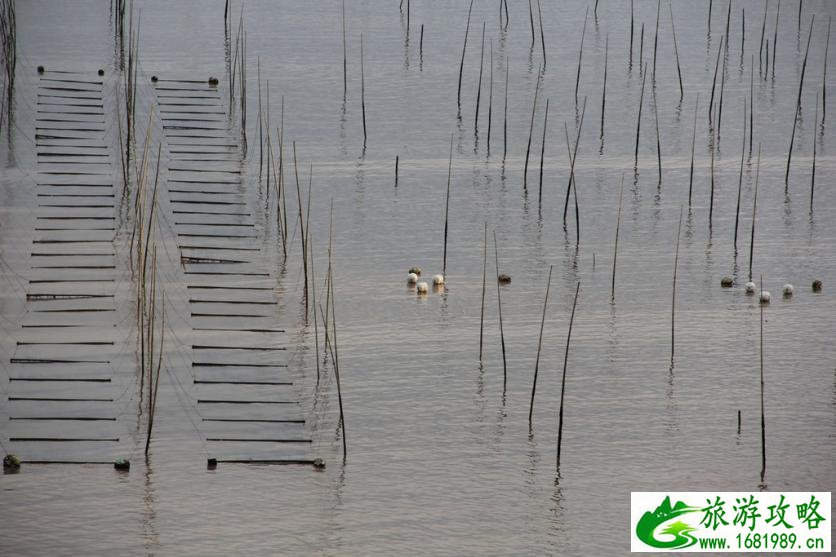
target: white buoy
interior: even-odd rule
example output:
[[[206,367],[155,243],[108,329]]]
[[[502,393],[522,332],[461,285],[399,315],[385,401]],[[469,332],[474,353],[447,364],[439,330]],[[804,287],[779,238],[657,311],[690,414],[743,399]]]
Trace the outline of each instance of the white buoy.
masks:
[[[745,284],[745,292],[748,294],[754,294],[757,288],[755,283],[750,281]]]
[[[766,291],[761,291],[759,297],[759,299],[760,303],[765,304],[769,304],[771,300],[771,296],[770,292]]]
[[[418,275],[415,273],[409,273],[407,279],[407,283],[411,285],[413,285],[417,283],[418,279]]]
[[[792,297],[792,296],[794,292],[794,287],[790,284],[785,284],[783,287],[783,296],[786,298]]]
[[[418,282],[416,286],[416,290],[417,294],[427,294],[428,292],[428,286],[427,282],[423,281],[419,282]]]
[[[432,280],[434,285],[440,285],[444,284],[445,280],[444,276],[440,274],[436,274],[438,275],[434,275]]]

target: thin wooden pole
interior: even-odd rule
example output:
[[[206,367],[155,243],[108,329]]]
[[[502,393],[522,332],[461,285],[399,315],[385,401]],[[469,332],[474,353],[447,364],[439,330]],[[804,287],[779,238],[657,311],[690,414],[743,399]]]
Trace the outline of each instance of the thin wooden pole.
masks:
[[[563,220],[564,230],[566,226],[569,198],[571,192],[576,186],[576,182],[574,172],[575,163],[576,159],[584,120],[586,104],[586,97],[585,97],[574,145],[574,149],[570,154],[570,176],[564,203]],[[569,148],[568,129],[564,121],[564,128],[566,136],[567,145],[567,149]]]
[[[810,202],[810,211],[813,212],[813,200],[815,184],[816,170],[816,160],[817,152],[816,135],[818,120],[818,95],[816,99],[814,120],[813,133],[813,149],[812,168],[811,179]]]
[[[658,107],[655,86],[653,89],[652,87],[653,95],[654,117],[656,136],[657,155],[658,171],[658,186],[661,186],[662,182],[662,170],[661,147],[658,113]]]
[[[461,107],[461,90],[463,70],[468,36],[472,9],[474,0],[471,0],[468,12],[466,28],[460,64],[460,68],[458,80],[457,100],[458,112],[460,117]]]
[[[828,29],[826,38],[824,59],[823,64],[822,93],[822,124],[823,126],[826,116],[826,104],[827,62],[829,50],[829,45],[831,25],[831,18],[829,15],[828,20]]]
[[[588,7],[587,5],[582,33],[581,42],[579,50],[578,64],[577,71],[576,82],[574,95],[575,103],[576,109],[578,105],[578,96],[579,84],[582,66],[582,57],[586,27],[588,15]]]
[[[607,72],[608,58],[608,33],[605,40],[605,48],[604,71],[603,79],[602,98],[601,120],[600,137],[603,141],[604,133],[605,116],[606,98]]]
[[[769,0],[765,1],[764,13],[761,36],[760,40],[759,53],[759,75],[763,75],[763,53],[766,23],[769,3]]]
[[[709,120],[713,128],[713,115],[714,101],[716,85],[716,80],[719,69],[719,65],[721,56],[723,49],[723,43],[725,37],[721,37],[720,43],[717,54],[715,66],[714,76],[713,78],[709,105],[708,110],[709,116]]]
[[[788,181],[790,169],[792,153],[797,124],[801,107],[801,101],[803,85],[809,51],[810,43],[815,16],[814,13],[811,18],[810,29],[808,34],[808,38],[799,81],[797,100],[796,104],[790,143],[788,151],[787,163],[785,177],[785,190],[788,190]]]
[[[759,304],[760,314],[759,356],[760,380],[760,400],[761,422],[762,461],[761,476],[761,482],[764,478],[766,469],[766,444],[765,421],[764,392],[765,388],[764,375],[763,331],[764,318],[763,320],[764,303]],[[763,279],[761,274],[760,280],[761,292],[763,291]]]
[[[363,128],[363,139],[364,137],[363,145],[364,151],[366,146],[367,140],[366,115],[365,102],[365,91],[364,68],[364,52],[363,35],[361,32],[360,37],[360,50],[361,72],[361,104]]]
[[[533,10],[531,0],[528,0],[529,13],[530,17],[531,42],[530,48],[533,49],[535,41],[535,31],[533,15]]]
[[[343,99],[345,100],[347,96],[347,48],[346,27],[345,4],[345,0],[342,0],[342,29],[343,57],[344,91]]]
[[[507,384],[507,364],[502,314],[501,293],[501,286],[499,280],[500,271],[498,255],[498,246],[496,236],[496,232],[494,229],[493,234],[495,250],[496,276],[498,308],[499,321],[501,345],[503,362],[503,392],[504,394]]]
[[[487,156],[490,156],[490,144],[492,124],[492,109],[493,87],[493,41],[491,38],[490,43],[490,54],[489,61],[490,65],[489,74],[489,98],[488,123],[486,150]]]
[[[339,420],[342,428],[342,435],[343,457],[345,461],[347,454],[347,436],[341,392],[340,369],[338,355],[337,328],[337,323],[335,313],[335,302],[334,289],[333,268],[329,278],[329,285],[331,292],[331,317],[333,337],[334,359],[334,371],[337,388],[338,400],[340,416]]]
[[[676,290],[676,285],[678,262],[682,216],[682,207],[680,207],[680,213],[677,234],[675,257],[672,282],[672,296],[671,319],[671,361],[673,364],[675,349],[675,312]]]
[[[557,449],[556,468],[559,473],[561,457],[562,435],[563,428],[564,406],[566,379],[568,360],[569,349],[574,318],[580,286],[580,281],[577,284],[570,320],[564,357],[563,371],[561,385],[560,403],[559,407],[558,426]]]
[[[655,28],[654,37],[653,63],[652,74],[652,80],[655,85],[656,82],[656,67],[658,44],[658,36],[659,26],[660,12],[661,0],[657,0],[657,12]]]
[[[531,394],[529,415],[528,419],[530,428],[532,424],[534,404],[538,375],[544,327],[547,310],[553,265],[550,265],[549,272],[544,300],[539,336],[537,353],[535,363],[534,375]]]
[[[672,4],[669,0],[669,10],[671,18],[671,22],[672,32],[674,47],[675,59],[677,68],[679,88],[680,90],[680,101],[684,96],[684,89],[682,79],[682,75],[679,57],[678,52],[678,47],[675,28],[674,22],[674,18],[672,10]]]
[[[540,0],[537,0],[538,14],[540,30],[541,44],[543,55],[543,66],[546,67],[546,49],[544,37],[544,33],[542,16]]]
[[[615,237],[614,245],[613,262],[612,284],[611,289],[611,302],[615,303],[615,293],[616,271],[619,235],[621,218],[624,180],[624,174],[622,173],[617,217]]]
[[[450,152],[448,168],[448,175],[446,195],[445,210],[444,235],[443,258],[443,270],[442,275],[446,278],[447,250],[448,233],[449,211],[449,206],[451,187],[452,165],[453,143],[453,136],[451,133],[450,148]]]
[[[485,221],[484,226],[483,260],[483,269],[482,292],[481,299],[480,322],[479,347],[479,361],[482,362],[483,348],[484,324],[485,303],[486,287],[487,252],[487,221]]]
[[[640,140],[641,114],[642,115],[643,98],[646,76],[646,62],[645,64],[639,101],[638,112],[636,134],[635,151],[634,164],[634,168],[637,169],[638,165],[638,156]]]
[[[761,146],[759,142],[756,172],[754,195],[753,201],[752,222],[750,240],[748,281],[752,281],[753,256],[755,235],[756,215],[757,199],[759,179],[759,172],[760,162]]]
[[[547,98],[545,107],[543,129],[543,133],[541,147],[541,151],[539,175],[539,182],[538,203],[542,202],[543,177],[544,157],[546,140],[547,130],[547,125],[549,105],[549,99]]]
[[[689,178],[688,205],[690,209],[691,206],[693,185],[694,169],[694,163],[695,145],[697,122],[697,117],[699,105],[699,91],[696,96],[694,116],[694,120],[692,140],[691,155]]]
[[[530,156],[530,151],[534,126],[534,121],[537,103],[537,99],[539,90],[541,74],[542,73],[541,68],[538,73],[535,85],[534,97],[532,106],[532,110],[528,140],[524,165],[523,182],[523,187],[527,192],[527,173]]]
[[[777,60],[777,48],[778,26],[781,2],[782,1],[778,0],[775,23],[773,41],[772,48],[773,46],[772,66],[771,75],[773,82],[775,78],[775,68]]]
[[[507,124],[508,102],[509,73],[509,59],[506,55],[505,68],[506,66],[506,75],[504,97],[504,105],[503,128],[503,165],[507,155]]]
[[[483,26],[481,38],[480,65],[478,83],[477,87],[476,106],[474,118],[474,129],[476,134],[478,135],[478,125],[480,101],[481,97],[484,56],[485,32],[486,23],[483,20]]]
[[[630,0],[630,45],[628,63],[628,68],[631,69],[633,64],[633,54],[634,32],[634,0]]]
[[[754,58],[752,54],[751,58],[750,73],[750,82],[749,117],[749,156],[751,160],[753,145],[753,111],[754,105],[753,86]]]
[[[737,253],[737,243],[739,223],[739,217],[741,201],[743,169],[746,147],[746,136],[745,132],[746,124],[746,100],[744,96],[743,119],[742,147],[739,174],[739,179],[737,199],[735,219],[734,242],[733,242],[735,253]]]

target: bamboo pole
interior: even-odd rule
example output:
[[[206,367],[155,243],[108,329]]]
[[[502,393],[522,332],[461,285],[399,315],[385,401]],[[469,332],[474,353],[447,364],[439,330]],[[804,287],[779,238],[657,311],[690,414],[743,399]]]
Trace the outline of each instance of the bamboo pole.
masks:
[[[628,69],[632,69],[633,61],[633,54],[634,32],[634,0],[630,0],[630,44],[628,62]]]
[[[549,272],[543,306],[537,353],[535,363],[534,375],[531,394],[529,414],[528,419],[530,429],[532,425],[534,404],[537,383],[544,327],[547,310],[553,265],[550,265]]]
[[[499,281],[500,271],[498,255],[498,246],[496,236],[496,232],[494,229],[493,234],[495,250],[496,274],[498,308],[498,310],[502,354],[503,364],[503,393],[505,392],[507,384],[507,366],[506,353],[502,315],[501,292],[501,286]]]
[[[763,482],[766,470],[766,444],[765,421],[764,394],[765,387],[764,378],[764,363],[763,340],[763,325],[764,321],[763,317],[764,303],[759,304],[760,314],[759,356],[760,380],[760,401],[761,423],[762,462],[761,475],[761,481]],[[763,292],[763,279],[761,274],[760,280],[761,290]]]
[[[543,67],[545,67],[547,62],[546,61],[546,49],[544,37],[544,33],[542,16],[540,0],[537,0],[538,14],[539,23],[540,29],[541,45],[543,54]],[[597,1],[596,6],[597,8]]]
[[[478,83],[477,87],[476,106],[474,118],[474,129],[477,136],[478,136],[478,125],[480,101],[481,97],[483,69],[484,55],[485,33],[485,28],[486,24],[483,20],[483,26],[481,38],[480,65]]]
[[[297,159],[296,150],[296,142],[292,141],[293,148],[294,168],[296,183],[298,207],[298,214],[300,225],[300,235],[302,246],[302,255],[304,278],[305,318],[307,322],[309,311],[309,288],[307,254],[308,253],[305,226],[305,221],[303,211],[303,205],[299,180]]]
[[[584,120],[586,104],[586,97],[585,97],[575,141],[573,152],[570,152],[570,176],[564,203],[563,220],[563,226],[565,231],[566,226],[569,198],[570,193],[576,186],[576,182],[574,173],[574,169]],[[567,149],[569,148],[568,129],[564,121],[564,128],[567,144]],[[578,211],[576,202],[576,216]]]
[[[691,155],[689,178],[688,203],[689,209],[691,206],[693,185],[694,169],[694,163],[695,145],[697,122],[697,117],[699,105],[699,91],[696,96],[694,116],[694,120],[692,140]]]
[[[672,283],[672,296],[671,319],[671,362],[673,365],[675,349],[675,312],[676,290],[676,285],[678,262],[682,216],[682,207],[680,207],[680,213],[677,234],[676,248],[674,265]]]
[[[529,13],[530,17],[531,40],[531,44],[530,49],[533,49],[535,41],[535,30],[534,25],[533,12],[531,0],[528,0]]]
[[[543,178],[544,157],[546,140],[548,114],[549,104],[549,100],[547,97],[545,108],[543,126],[543,134],[541,146],[541,151],[539,175],[539,181],[538,204],[541,204],[542,200]]]
[[[606,97],[607,73],[608,59],[608,35],[607,33],[605,41],[604,75],[603,78],[602,98],[601,119],[600,139],[603,141],[604,134],[605,115]]]
[[[712,84],[709,107],[708,106],[709,120],[713,128],[713,115],[714,103],[716,84],[716,80],[719,69],[719,65],[721,56],[723,49],[723,43],[725,37],[721,37],[720,44],[718,48],[713,79]]]
[[[365,91],[364,68],[364,50],[363,35],[361,32],[360,37],[360,51],[361,73],[361,104],[363,128],[363,150],[365,151],[367,140],[366,114],[365,103]]]
[[[471,0],[469,7],[464,41],[461,58],[458,82],[457,99],[458,113],[460,118],[461,108],[461,90],[463,70],[468,36],[472,9],[474,0]]]
[[[737,199],[735,219],[734,239],[733,246],[734,244],[735,255],[737,252],[737,243],[739,223],[739,217],[741,201],[742,187],[743,170],[746,147],[746,136],[745,132],[746,126],[746,100],[744,96],[743,119],[742,147],[739,174],[739,178]]]
[[[541,68],[538,72],[535,87],[530,126],[530,130],[528,140],[524,165],[523,182],[524,191],[527,191],[527,173],[530,155],[530,151],[534,126],[534,121],[541,76]]]
[[[507,153],[507,124],[508,102],[509,73],[509,58],[506,56],[505,66],[506,70],[505,88],[504,95],[504,105],[503,128],[503,166],[506,159]]]
[[[580,281],[577,285],[571,313],[564,357],[563,371],[562,378],[558,422],[557,452],[556,465],[556,469],[558,473],[560,468],[563,424],[565,388],[569,349],[574,318],[580,286]]]
[[[490,144],[492,124],[492,109],[493,87],[493,41],[491,38],[490,45],[490,54],[489,61],[490,65],[489,78],[489,98],[488,121],[487,140],[486,151],[488,158],[490,155]]]
[[[658,107],[655,86],[653,89],[652,87],[653,95],[654,117],[656,136],[658,171],[658,186],[661,187],[662,181],[662,170],[661,147],[658,113]]]
[[[748,280],[752,282],[752,277],[753,257],[755,233],[756,217],[757,199],[759,180],[759,172],[760,162],[761,146],[759,142],[756,172],[754,195],[753,200],[752,223],[750,239],[749,264]]]
[[[624,179],[624,174],[622,173],[620,189],[619,202],[617,217],[615,237],[613,259],[613,267],[611,293],[611,303],[615,303],[615,293],[616,271],[619,235],[621,218],[623,193]]]
[[[764,45],[765,31],[768,9],[769,4],[769,0],[765,0],[764,14],[762,28],[759,50],[759,75],[762,76],[763,74],[763,49]]]
[[[342,35],[343,57],[343,66],[344,86],[344,90],[343,99],[345,100],[347,96],[347,49],[346,28],[345,5],[345,0],[342,0]]]
[[[652,81],[655,86],[656,80],[656,67],[658,44],[658,36],[659,26],[660,12],[661,0],[657,0],[657,11],[655,27],[654,36],[653,62],[652,73]]]
[[[451,187],[452,166],[453,144],[453,136],[451,133],[450,148],[450,152],[448,168],[448,175],[446,195],[445,210],[444,233],[443,260],[443,270],[442,275],[446,278],[447,250],[448,233],[449,213],[449,206]]]
[[[811,18],[810,28],[801,71],[799,82],[798,92],[796,104],[790,143],[788,151],[785,179],[785,192],[788,188],[788,181],[790,169],[792,153],[797,124],[801,107],[801,101],[803,85],[812,33],[813,26],[815,19],[815,13]]]
[[[485,221],[484,226],[483,260],[483,269],[482,292],[481,299],[480,322],[479,347],[479,361],[482,362],[483,348],[484,324],[485,301],[486,287],[487,252],[487,221]]]
[[[682,75],[679,56],[678,53],[678,45],[677,41],[673,15],[672,8],[672,4],[669,0],[669,10],[671,18],[671,22],[672,32],[674,47],[675,59],[677,68],[678,80],[680,92],[680,102],[684,96],[684,89],[682,79]]]
[[[782,1],[778,0],[775,23],[773,41],[772,46],[773,48],[772,65],[771,75],[773,82],[775,78],[775,67],[777,60],[777,46],[778,28],[780,9],[781,2]]]
[[[585,34],[586,27],[588,15],[588,7],[587,5],[582,33],[581,42],[579,50],[578,64],[574,97],[575,101],[575,105],[576,109],[578,105],[578,96],[579,84],[582,66],[582,57]]]
[[[338,396],[339,414],[339,422],[342,428],[342,436],[343,458],[345,462],[347,455],[347,436],[341,392],[341,388],[340,371],[338,355],[337,326],[335,311],[334,281],[333,276],[333,267],[329,276],[329,286],[331,293],[331,317],[333,338],[334,358],[334,370]]]
[[[818,122],[818,95],[816,99],[814,120],[813,133],[813,148],[812,169],[811,178],[810,201],[810,211],[812,214],[813,208],[813,200],[815,184],[816,170],[816,158],[817,154],[816,133],[816,129]]]
[[[828,16],[828,27],[825,46],[825,51],[823,65],[822,92],[822,125],[823,127],[826,116],[826,104],[827,62],[829,50],[829,45],[831,25],[831,16]]]
[[[646,62],[645,64],[639,101],[638,112],[636,134],[635,150],[634,163],[634,169],[638,169],[638,156],[640,140],[641,117],[642,113],[643,99],[645,85],[646,73]]]

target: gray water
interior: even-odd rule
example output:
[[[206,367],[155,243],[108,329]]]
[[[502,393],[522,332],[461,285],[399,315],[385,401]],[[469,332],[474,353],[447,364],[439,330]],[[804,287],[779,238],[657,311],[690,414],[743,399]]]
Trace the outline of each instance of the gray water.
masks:
[[[628,553],[630,490],[832,490],[836,392],[833,351],[836,218],[831,116],[820,122],[827,19],[836,11],[829,1],[804,1],[799,32],[797,5],[781,4],[775,75],[760,76],[757,54],[764,3],[733,2],[711,225],[709,95],[728,4],[715,2],[709,35],[706,2],[673,3],[684,91],[680,101],[668,7],[661,8],[655,89],[651,86],[656,2],[637,1],[633,68],[629,68],[629,2],[586,2],[543,3],[542,14],[547,58],[535,118],[527,188],[521,184],[535,84],[543,59],[539,34],[532,48],[527,3],[510,1],[508,30],[500,31],[496,2],[474,2],[458,116],[455,96],[468,2],[410,2],[410,29],[396,2],[346,2],[348,93],[343,99],[341,4],[247,1],[248,145],[238,197],[251,213],[255,238],[244,242],[261,250],[248,268],[270,275],[265,279],[232,278],[227,284],[271,284],[275,303],[257,325],[283,329],[280,377],[290,378],[304,427],[292,432],[312,440],[290,456],[325,459],[326,468],[223,463],[207,471],[208,456],[271,454],[275,447],[241,445],[232,450],[209,441],[198,399],[206,392],[191,384],[195,320],[178,247],[174,194],[162,192],[157,240],[168,324],[165,356],[150,454],[143,458],[145,423],[138,386],[135,310],[129,260],[133,201],[123,201],[116,120],[117,50],[107,1],[18,2],[18,72],[11,134],[3,127],[0,215],[1,443],[26,460],[132,460],[127,475],[106,464],[24,464],[20,473],[0,476],[4,514],[0,534],[2,552],[24,555],[133,554],[163,555],[266,554],[392,555],[531,554],[616,555]],[[22,425],[7,418],[33,409],[8,398],[21,392],[14,365],[31,311],[32,243],[37,234],[35,132],[38,65],[91,77],[103,67],[103,111],[115,202],[113,315],[81,317],[84,337],[114,339],[108,353],[116,420],[96,432],[119,443],[13,443]],[[296,142],[303,196],[313,164],[311,227],[318,303],[323,303],[331,201],[338,341],[349,457],[343,462],[336,391],[330,358],[316,381],[314,321],[305,317],[298,222],[284,259],[275,224],[275,197],[259,179],[257,60],[265,93],[268,79],[273,142],[284,97],[285,157]],[[222,108],[228,112],[223,3],[136,1],[141,26],[137,137],[143,140],[150,107],[159,99],[149,78],[202,80],[217,76]],[[758,145],[761,151],[753,272],[773,294],[763,322],[767,468],[761,479],[759,334],[760,310],[755,297],[745,295]],[[484,224],[498,239],[500,268],[514,279],[501,289],[508,376],[504,387],[492,245],[489,241],[483,362],[478,358]],[[453,150],[446,288],[421,297],[406,285],[406,271],[419,264],[427,278],[441,271],[450,134]],[[738,252],[733,241],[743,123],[754,53],[754,150],[745,149]],[[587,104],[575,168],[581,235],[577,242],[573,203],[564,230],[563,205],[570,173],[563,124],[573,142],[585,97]],[[561,467],[555,472],[557,413],[570,312],[577,282],[581,283],[568,360]],[[784,175],[809,20],[815,16],[788,187]],[[549,266],[554,266],[543,337],[533,427],[529,430],[528,407]],[[640,90],[639,34],[645,23],[644,61],[648,63],[637,169],[632,168]],[[157,142],[164,141],[161,180],[171,179],[170,142],[155,112],[151,128],[154,167]],[[680,210],[683,216],[676,288],[675,357],[671,358],[671,282]],[[621,176],[624,184],[615,296],[611,301],[612,258]],[[474,123],[482,22],[486,21],[486,47],[478,135]],[[368,141],[364,151],[360,101],[360,32],[363,36]],[[693,197],[687,204],[693,113],[699,91]],[[295,179],[285,158],[289,228],[296,222]],[[486,152],[491,43],[494,55],[491,152]],[[606,37],[609,44],[605,124],[601,139],[601,97]],[[83,393],[87,387],[35,384],[26,392]],[[588,13],[578,102],[573,97],[586,6]],[[545,98],[549,105],[541,198],[539,172]],[[506,159],[502,142],[506,63],[509,74]],[[771,64],[776,5],[770,2],[766,28]],[[817,147],[815,204],[809,208],[813,142]],[[654,100],[661,140],[662,182],[658,184]],[[836,85],[829,70],[825,101],[831,113]],[[745,52],[741,63],[741,8],[746,12]],[[247,337],[232,333],[217,342],[247,344]],[[49,436],[57,432],[47,424],[26,431]],[[791,300],[780,297],[785,282],[797,287]],[[60,424],[60,433],[71,436],[83,426]],[[240,3],[232,5],[233,48]],[[723,275],[736,277],[733,289],[719,287]],[[824,282],[821,294],[810,292],[814,278]],[[72,350],[54,347],[43,350],[56,357]],[[394,185],[394,157],[400,160],[398,185]]]

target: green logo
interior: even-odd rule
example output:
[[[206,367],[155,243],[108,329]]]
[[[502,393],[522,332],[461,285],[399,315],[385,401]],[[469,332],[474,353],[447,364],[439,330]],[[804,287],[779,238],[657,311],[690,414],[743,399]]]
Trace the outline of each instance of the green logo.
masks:
[[[691,507],[680,501],[672,506],[668,495],[653,512],[647,511],[638,522],[636,528],[636,535],[644,543],[654,548],[673,549],[681,549],[696,544],[697,540],[691,533],[695,528],[679,520],[669,524],[658,532],[659,535],[673,536],[673,539],[660,540],[656,536],[656,531],[660,526],[681,515],[693,512],[698,512],[702,509],[695,507]]]

